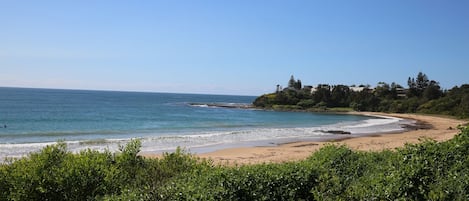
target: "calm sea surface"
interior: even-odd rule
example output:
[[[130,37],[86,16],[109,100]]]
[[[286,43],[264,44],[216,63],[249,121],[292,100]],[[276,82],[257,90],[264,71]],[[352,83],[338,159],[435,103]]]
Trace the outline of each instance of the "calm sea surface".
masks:
[[[42,89],[0,88],[0,158],[19,156],[59,140],[64,140],[73,151],[85,148],[114,150],[118,144],[127,142],[131,138],[142,139],[144,152],[154,152],[170,150],[182,145],[190,149],[233,144],[273,143],[317,138],[331,135],[321,131],[328,130],[346,130],[356,134],[371,132],[378,130],[383,132],[399,130],[398,119],[388,119],[348,115],[319,114],[292,112],[279,112],[243,109],[208,107],[207,103],[230,104],[249,104],[256,98],[249,96],[200,95],[190,94],[150,93],[98,91]],[[188,103],[201,103],[195,107]]]

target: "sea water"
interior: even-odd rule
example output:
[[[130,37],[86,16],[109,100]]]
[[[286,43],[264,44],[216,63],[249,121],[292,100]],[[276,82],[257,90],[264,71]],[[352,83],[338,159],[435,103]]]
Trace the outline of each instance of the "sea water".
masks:
[[[129,92],[72,90],[12,88],[0,88],[0,159],[23,156],[30,152],[36,151],[47,145],[61,141],[65,142],[70,150],[77,151],[88,148],[102,150],[116,151],[119,144],[124,144],[131,139],[141,139],[143,153],[156,153],[173,150],[177,147],[183,147],[196,152],[202,152],[232,146],[246,146],[269,145],[293,141],[321,139],[338,136],[324,131],[330,130],[342,130],[350,132],[354,135],[402,130],[400,125],[404,120],[400,119],[363,116],[296,112],[280,112],[249,109],[218,107],[212,105],[249,105],[256,98],[252,96],[240,96]]]

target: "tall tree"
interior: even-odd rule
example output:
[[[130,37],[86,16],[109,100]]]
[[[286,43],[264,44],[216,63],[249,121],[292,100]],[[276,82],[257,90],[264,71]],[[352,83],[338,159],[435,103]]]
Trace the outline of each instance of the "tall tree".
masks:
[[[442,96],[442,92],[438,83],[437,81],[431,80],[428,85],[424,90],[423,93],[423,97],[427,99],[428,100],[432,100],[440,98]]]
[[[293,75],[291,75],[291,77],[288,83],[288,87],[291,88],[295,88],[296,83],[295,79]]]
[[[429,86],[430,82],[428,79],[427,75],[421,72],[419,72],[416,79],[416,86],[419,92],[421,93]]]
[[[350,104],[350,89],[348,86],[342,85],[338,85],[334,86],[331,93],[331,97],[332,107],[348,107]]]
[[[319,84],[317,87],[317,89],[313,96],[313,100],[317,103],[322,102],[328,103],[330,101],[331,93],[331,88],[329,85],[325,84]]]
[[[375,87],[375,91],[374,93],[377,97],[382,98],[387,98],[388,96],[391,92],[391,90],[389,84],[388,84],[384,82],[379,82],[376,88]]]
[[[409,88],[408,95],[410,97],[420,97],[424,96],[426,98],[431,100],[432,99],[438,98],[440,97],[442,92],[441,92],[439,84],[435,81],[433,80],[429,80],[426,74],[419,72],[416,78],[408,78],[408,84]]]
[[[302,88],[302,84],[301,80],[298,79],[295,84],[295,87],[294,88],[298,90],[300,90]]]

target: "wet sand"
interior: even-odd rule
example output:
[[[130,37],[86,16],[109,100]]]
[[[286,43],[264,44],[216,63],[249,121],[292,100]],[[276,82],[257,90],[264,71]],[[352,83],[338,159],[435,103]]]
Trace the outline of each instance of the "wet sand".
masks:
[[[313,152],[318,150],[326,144],[330,143],[340,145],[344,144],[354,150],[369,151],[377,151],[387,149],[393,149],[404,146],[407,143],[419,143],[419,139],[424,138],[429,138],[438,141],[444,141],[450,139],[459,132],[456,126],[468,123],[465,121],[446,117],[412,114],[401,114],[362,112],[354,112],[350,114],[367,115],[374,115],[387,116],[417,120],[416,126],[408,126],[406,131],[401,133],[379,134],[370,135],[362,137],[347,138],[331,142],[318,142],[308,141],[283,144],[278,146],[260,147],[246,147],[230,148],[207,153],[197,154],[199,157],[213,160],[217,164],[240,164],[273,163],[301,160],[307,158]]]

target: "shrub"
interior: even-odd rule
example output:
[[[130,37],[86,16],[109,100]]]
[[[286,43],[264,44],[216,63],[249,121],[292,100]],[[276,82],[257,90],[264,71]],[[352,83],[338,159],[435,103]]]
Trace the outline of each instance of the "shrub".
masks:
[[[302,100],[297,103],[297,105],[303,108],[304,109],[313,107],[316,103],[315,104],[314,100],[310,99],[304,99],[306,100]]]
[[[120,153],[100,152],[88,150],[75,154],[68,152],[64,143],[49,146],[22,159],[10,161],[0,165],[0,200],[469,200],[469,127],[461,128],[461,132],[451,140],[439,143],[431,140],[424,140],[418,144],[409,144],[395,151],[367,152],[354,151],[344,146],[327,145],[303,161],[275,164],[244,165],[232,167],[214,166],[211,161],[199,159],[178,148],[175,153],[165,153],[161,159],[150,159],[139,156],[140,142],[136,139],[122,147]]]
[[[164,194],[160,196],[166,200],[290,200],[311,199],[310,189],[316,184],[317,177],[317,173],[313,167],[306,163],[286,163],[284,164],[267,164],[244,166],[228,168],[224,167],[218,167],[214,168],[209,171],[197,174],[192,172],[185,174],[177,180],[164,187]]]

